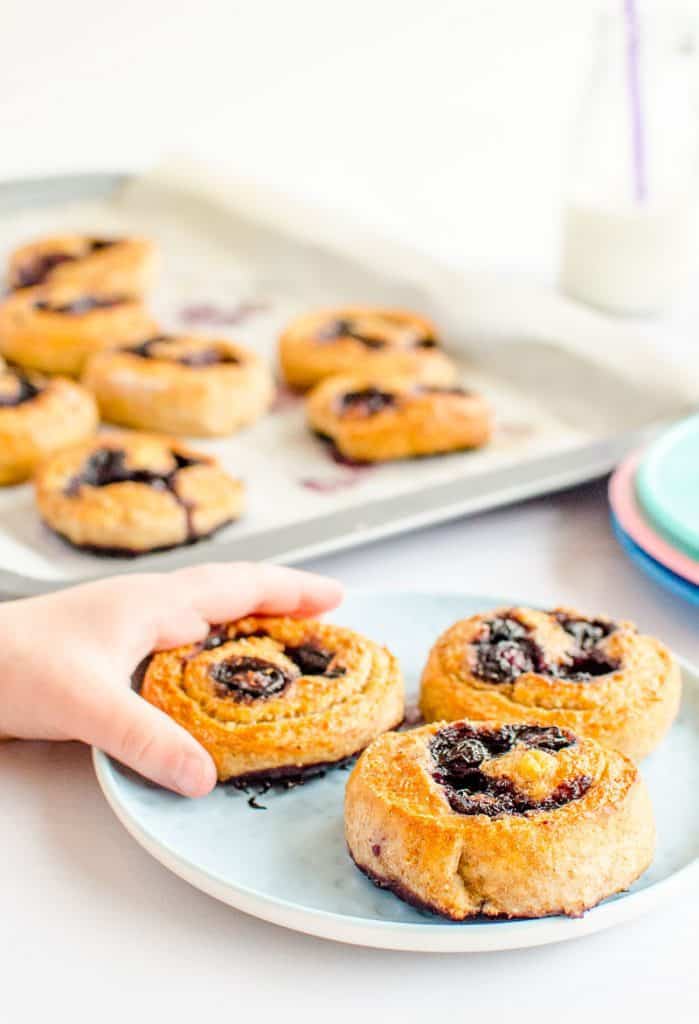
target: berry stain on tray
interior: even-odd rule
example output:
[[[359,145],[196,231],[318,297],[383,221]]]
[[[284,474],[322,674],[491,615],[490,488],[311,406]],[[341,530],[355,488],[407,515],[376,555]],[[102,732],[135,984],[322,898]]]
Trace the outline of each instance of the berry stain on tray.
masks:
[[[259,314],[266,312],[270,309],[270,303],[265,301],[242,301],[232,306],[224,306],[210,302],[193,302],[181,308],[178,315],[181,322],[188,326],[204,325],[221,326],[233,326],[246,322]]]

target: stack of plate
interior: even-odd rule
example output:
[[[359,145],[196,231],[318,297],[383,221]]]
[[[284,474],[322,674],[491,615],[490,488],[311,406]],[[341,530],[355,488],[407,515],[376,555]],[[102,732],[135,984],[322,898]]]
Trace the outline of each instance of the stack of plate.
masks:
[[[674,426],[644,451],[632,453],[617,469],[611,479],[609,490],[613,525],[620,543],[633,560],[655,580],[694,604],[699,605],[699,416],[695,416]]]

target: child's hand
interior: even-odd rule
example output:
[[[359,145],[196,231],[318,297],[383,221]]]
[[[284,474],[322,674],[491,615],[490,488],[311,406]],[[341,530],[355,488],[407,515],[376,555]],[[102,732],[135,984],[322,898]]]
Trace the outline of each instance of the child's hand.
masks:
[[[76,739],[93,744],[158,783],[191,797],[207,794],[217,782],[214,764],[208,753],[184,729],[130,690],[130,676],[141,660],[154,649],[165,649],[205,638],[209,625],[252,614],[313,615],[336,606],[342,598],[340,585],[328,579],[303,572],[267,565],[238,563],[203,565],[166,574],[127,575],[28,600],[0,604],[0,641],[3,665],[0,677],[0,736],[60,740]]]

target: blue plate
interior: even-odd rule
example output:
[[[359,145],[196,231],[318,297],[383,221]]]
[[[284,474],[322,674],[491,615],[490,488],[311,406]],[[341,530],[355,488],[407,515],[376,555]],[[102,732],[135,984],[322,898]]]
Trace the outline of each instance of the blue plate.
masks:
[[[343,830],[343,796],[348,772],[338,769],[295,790],[269,793],[259,798],[266,811],[251,809],[245,794],[223,785],[200,801],[189,801],[145,782],[96,751],[94,757],[98,778],[111,807],[135,839],[171,871],[220,900],[269,921],[325,938],[383,948],[445,952],[516,948],[578,937],[634,917],[686,883],[696,885],[699,847],[699,693],[697,674],[687,668],[682,712],[663,748],[644,763],[643,771],[651,787],[658,822],[659,844],[654,864],[628,892],[612,898],[577,920],[555,917],[540,920],[452,923],[419,913],[389,893],[375,888],[352,864],[346,852]],[[415,696],[426,655],[439,633],[459,618],[494,607],[519,603],[510,598],[385,590],[352,592],[332,618],[388,645],[400,657],[410,695]]]
[[[624,550],[638,567],[656,582],[674,594],[695,605],[699,605],[699,587],[673,572],[654,559],[635,543],[632,539],[623,529],[615,515],[611,513],[612,524],[616,537]]]

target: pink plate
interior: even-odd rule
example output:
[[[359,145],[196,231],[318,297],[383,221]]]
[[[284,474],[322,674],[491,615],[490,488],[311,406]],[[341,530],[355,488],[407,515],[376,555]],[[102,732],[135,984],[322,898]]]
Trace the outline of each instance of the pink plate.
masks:
[[[657,533],[645,519],[636,498],[635,489],[635,473],[642,456],[642,452],[634,452],[618,466],[609,483],[609,499],[616,516],[624,531],[647,553],[667,568],[695,584],[699,584],[699,563],[675,548]]]

